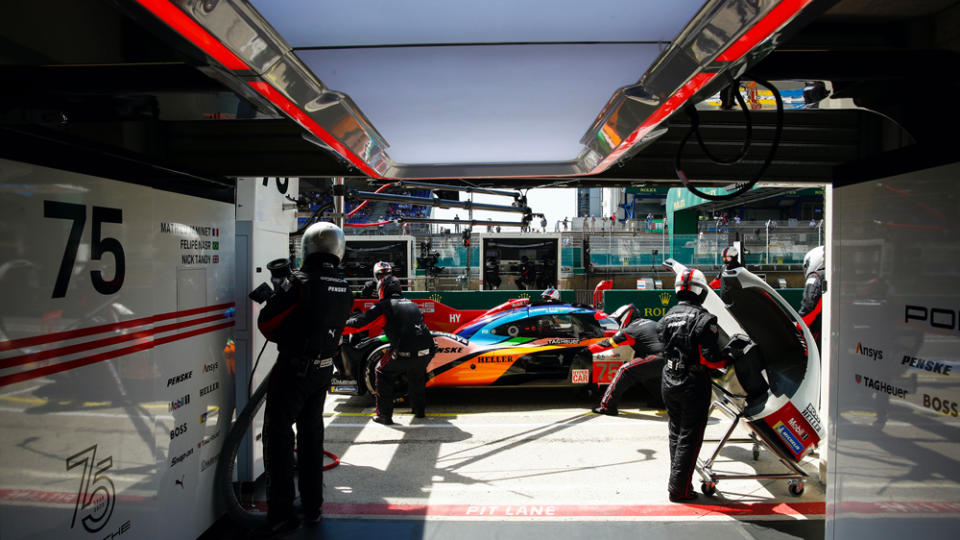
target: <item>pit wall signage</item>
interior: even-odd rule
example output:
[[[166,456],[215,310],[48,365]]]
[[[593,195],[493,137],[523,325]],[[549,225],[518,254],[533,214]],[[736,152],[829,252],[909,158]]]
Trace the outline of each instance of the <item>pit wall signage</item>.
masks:
[[[956,253],[960,252],[960,237],[953,233],[957,210],[953,201],[960,165],[954,164],[833,189],[833,246],[828,255],[830,269],[832,363],[830,375],[831,444],[827,461],[833,473],[828,475],[827,538],[863,538],[887,536],[891,525],[924,532],[927,536],[955,537],[955,519],[931,519],[916,513],[896,516],[904,522],[892,523],[893,510],[881,520],[862,519],[861,508],[879,507],[893,500],[907,508],[927,508],[930,517],[956,516],[956,509],[947,510],[955,501],[960,484],[954,472],[960,470],[960,439],[952,435],[960,428],[960,282],[952,277]],[[906,256],[919,261],[908,273],[900,263]]]
[[[648,319],[659,320],[677,303],[675,292],[671,290],[648,290],[610,289],[603,291],[604,312],[611,313],[621,306],[632,303],[639,309],[638,316]],[[802,298],[802,289],[779,289],[776,291],[796,309],[799,309]]]
[[[0,538],[196,538],[218,518],[213,505],[213,474],[234,404],[234,205],[127,183],[0,159],[0,339],[0,425],[6,425],[0,446],[5,465],[0,472]]]

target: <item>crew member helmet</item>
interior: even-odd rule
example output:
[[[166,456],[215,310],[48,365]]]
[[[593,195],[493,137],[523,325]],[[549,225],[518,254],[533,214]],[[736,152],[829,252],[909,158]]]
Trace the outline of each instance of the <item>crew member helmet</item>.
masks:
[[[825,253],[824,246],[818,246],[808,251],[803,260],[803,268],[805,277],[806,277],[815,272],[821,272],[825,267]]]
[[[345,238],[342,230],[335,224],[328,222],[318,222],[309,226],[303,234],[301,245],[301,253],[302,259],[305,263],[311,256],[325,255],[336,258],[335,264],[340,264],[345,252]]]
[[[389,262],[384,261],[380,261],[375,264],[373,270],[373,276],[378,282],[388,275],[392,274],[392,268]]]
[[[388,275],[378,283],[378,295],[380,299],[396,297],[402,297],[402,290],[400,282],[397,278],[391,275]]]
[[[544,290],[541,295],[542,299],[548,301],[560,301],[561,297],[560,292],[556,289],[551,287]]]
[[[675,288],[678,299],[697,303],[701,303],[705,300],[709,286],[702,272],[699,270],[687,268],[683,270],[676,280]]]
[[[739,249],[735,246],[729,246],[723,250],[722,254],[722,258],[726,263],[729,259],[738,260],[739,256]]]

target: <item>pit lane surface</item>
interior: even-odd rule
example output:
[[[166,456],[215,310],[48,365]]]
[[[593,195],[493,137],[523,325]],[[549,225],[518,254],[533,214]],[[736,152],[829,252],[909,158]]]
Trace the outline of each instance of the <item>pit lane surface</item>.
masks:
[[[624,538],[644,534],[677,538],[703,534],[715,538],[806,538],[823,536],[824,495],[816,471],[816,462],[809,458],[804,467],[811,476],[801,497],[790,496],[785,480],[722,480],[714,497],[701,497],[692,504],[673,504],[667,500],[668,453],[666,413],[626,400],[618,417],[594,415],[588,410],[597,400],[572,389],[429,389],[427,419],[414,419],[404,407],[397,408],[394,427],[372,423],[373,403],[366,397],[328,396],[325,448],[340,457],[340,465],[325,473],[324,523],[299,529],[291,538],[366,538],[383,535],[417,538]],[[784,472],[779,462],[766,450],[753,462],[750,445],[730,445],[722,452],[715,469],[724,472]],[[719,437],[729,425],[727,418],[718,414],[709,424],[706,437]],[[706,442],[702,455],[714,447]]]

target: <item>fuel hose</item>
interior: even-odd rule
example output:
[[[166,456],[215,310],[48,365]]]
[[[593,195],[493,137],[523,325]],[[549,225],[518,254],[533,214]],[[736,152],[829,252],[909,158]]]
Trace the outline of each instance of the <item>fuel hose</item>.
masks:
[[[236,460],[240,445],[250,427],[256,414],[265,402],[270,376],[269,372],[250,397],[246,405],[237,417],[224,441],[218,460],[215,476],[215,495],[218,501],[217,508],[222,508],[231,520],[239,526],[249,530],[259,529],[266,525],[266,513],[248,511],[241,503],[234,488],[233,480],[236,467]],[[329,470],[339,465],[339,457],[324,449],[324,454],[333,461],[323,466],[324,471]]]

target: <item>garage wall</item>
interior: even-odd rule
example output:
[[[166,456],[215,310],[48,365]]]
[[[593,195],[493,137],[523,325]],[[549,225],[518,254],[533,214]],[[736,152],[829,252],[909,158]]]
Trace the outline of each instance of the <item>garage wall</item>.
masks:
[[[960,163],[834,189],[831,303],[832,362],[830,378],[829,466],[827,500],[827,538],[955,537],[960,520],[960,289],[960,238],[958,232]]]

